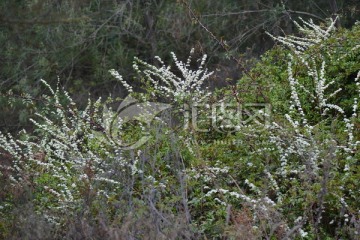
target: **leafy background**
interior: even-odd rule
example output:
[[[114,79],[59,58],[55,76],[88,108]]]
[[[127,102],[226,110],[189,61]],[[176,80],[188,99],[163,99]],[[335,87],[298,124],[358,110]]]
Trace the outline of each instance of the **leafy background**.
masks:
[[[283,1],[266,0],[262,1],[217,1],[199,0],[195,1],[155,0],[142,1],[138,0],[118,1],[80,0],[59,0],[55,1],[43,0],[19,0],[15,1],[5,0],[0,2],[0,41],[1,45],[0,64],[1,93],[5,94],[9,90],[18,95],[27,94],[37,97],[44,93],[39,80],[44,79],[53,85],[60,79],[60,85],[74,95],[76,102],[85,102],[89,94],[94,98],[111,95],[123,97],[126,93],[116,80],[108,73],[108,69],[117,69],[127,79],[133,79],[132,63],[134,56],[152,64],[156,55],[169,61],[169,51],[175,52],[180,59],[186,58],[191,48],[195,48],[198,57],[205,53],[209,55],[208,64],[209,69],[216,69],[216,73],[208,84],[212,88],[224,86],[237,81],[251,64],[239,64],[228,57],[234,57],[244,62],[260,55],[273,46],[274,42],[265,34],[265,30],[275,35],[295,33],[296,29],[291,22],[299,17],[321,21],[335,14],[341,14],[340,26],[349,27],[355,22],[359,13],[359,7],[356,0],[350,1],[335,1],[331,0],[313,1]],[[5,103],[6,95],[1,104],[0,124],[3,130],[19,130],[25,126],[29,126],[28,120],[33,112],[22,107],[9,109]],[[196,20],[197,17],[220,41],[225,41],[229,48],[226,52]],[[134,79],[136,87],[139,81]]]
[[[0,239],[11,239],[358,239],[360,231],[359,198],[359,160],[360,122],[358,114],[359,83],[354,80],[360,76],[360,43],[359,6],[356,0],[286,1],[214,1],[210,0],[184,1],[156,0],[142,1],[58,0],[0,1],[0,79],[1,89],[0,108]],[[211,131],[206,133],[183,127],[183,104],[204,92],[190,87],[184,98],[169,95],[149,82],[146,70],[166,75],[156,56],[172,67],[175,76],[181,76],[182,70],[175,65],[187,58],[192,47],[194,51],[189,69],[202,73],[206,68],[215,73],[202,84],[209,92],[208,104],[223,102],[233,105],[255,102],[272,105],[271,128],[259,131],[257,124],[249,124],[232,133]],[[154,137],[139,149],[123,150],[105,134],[120,102],[129,93],[139,100],[161,101],[172,104],[176,111],[160,115],[168,122],[155,121],[148,132]],[[326,27],[330,19],[338,16],[336,31],[300,54],[280,43],[278,36],[309,37],[303,32],[299,32],[293,21],[301,17],[307,21],[312,17],[316,26]],[[120,123],[117,130],[125,141],[142,135],[142,128],[130,124],[124,130]],[[319,100],[320,95],[329,96],[339,88],[343,89],[328,101],[343,109],[344,113],[332,107],[327,113]],[[315,72],[332,84],[324,91],[316,86],[320,81],[308,72]],[[199,127],[208,127],[206,112],[199,111]],[[116,69],[124,78],[117,79],[108,69]],[[300,107],[293,102],[295,92],[301,101]],[[139,71],[133,68],[135,56],[140,67]],[[293,90],[290,75],[296,79],[297,85]],[[200,62],[205,53],[207,57],[203,67]],[[312,66],[307,68],[303,58]],[[224,113],[225,120],[232,120]]]

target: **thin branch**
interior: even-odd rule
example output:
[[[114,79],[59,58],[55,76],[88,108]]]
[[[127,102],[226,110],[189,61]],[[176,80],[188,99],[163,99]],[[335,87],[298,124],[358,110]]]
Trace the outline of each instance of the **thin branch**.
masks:
[[[222,17],[225,16],[238,15],[245,14],[254,13],[269,12],[273,10],[265,9],[261,9],[263,10],[246,10],[238,12],[219,13],[215,13],[202,15],[204,17],[218,16]]]
[[[186,8],[187,8],[192,19],[196,21],[211,37],[215,42],[223,48],[228,55],[230,59],[236,62],[247,76],[254,81],[257,81],[253,77],[245,67],[240,60],[234,57],[230,54],[230,48],[228,44],[223,40],[216,37],[200,20],[192,9],[190,5],[187,1],[188,0],[185,0],[181,3],[183,3]]]
[[[309,16],[317,19],[322,21],[326,21],[324,19],[314,14],[307,12],[299,11],[289,10],[285,10],[285,12],[293,13],[296,14]]]
[[[0,25],[11,25],[15,24],[24,25],[43,25],[62,24],[71,24],[83,21],[88,21],[90,17],[84,16],[81,17],[75,18],[66,18],[50,20],[36,20],[16,19],[12,19],[0,18],[1,22]]]

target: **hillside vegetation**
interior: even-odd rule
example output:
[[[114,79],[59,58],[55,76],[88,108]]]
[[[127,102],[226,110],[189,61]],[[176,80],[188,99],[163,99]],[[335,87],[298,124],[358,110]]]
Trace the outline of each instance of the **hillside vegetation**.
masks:
[[[108,69],[110,76],[126,89],[127,98],[100,98],[96,101],[89,99],[85,107],[79,107],[65,88],[40,80],[47,90],[41,97],[41,103],[30,94],[21,96],[22,103],[35,111],[31,131],[23,130],[15,134],[0,133],[1,162],[0,167],[0,238],[5,239],[321,239],[360,239],[360,150],[360,126],[359,107],[360,87],[360,24],[356,24],[350,29],[336,28],[336,20],[329,20],[321,25],[299,19],[297,23],[298,34],[281,37],[270,35],[276,45],[252,64],[252,68],[232,85],[211,91],[205,84],[215,73],[206,68],[207,55],[198,56],[196,50],[191,51],[188,59],[179,58],[171,52],[165,61],[155,55],[152,63],[136,58],[133,62],[134,82],[121,76],[121,69]]]

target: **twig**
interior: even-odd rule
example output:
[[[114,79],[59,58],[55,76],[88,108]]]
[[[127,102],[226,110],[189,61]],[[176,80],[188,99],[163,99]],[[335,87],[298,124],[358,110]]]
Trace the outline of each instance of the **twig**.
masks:
[[[248,70],[245,67],[241,62],[240,60],[234,57],[230,54],[230,46],[223,40],[216,37],[200,20],[196,15],[187,1],[188,0],[183,0],[183,2],[182,2],[188,10],[192,19],[193,19],[210,35],[213,40],[217,42],[217,44],[221,46],[225,51],[228,54],[229,58],[237,63],[243,71],[251,80],[256,81],[256,79],[252,77]]]

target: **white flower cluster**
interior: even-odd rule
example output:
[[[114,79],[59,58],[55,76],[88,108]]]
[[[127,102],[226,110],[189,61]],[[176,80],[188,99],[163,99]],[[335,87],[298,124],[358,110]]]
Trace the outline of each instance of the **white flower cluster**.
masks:
[[[360,146],[360,141],[356,140],[354,137],[353,133],[355,129],[355,125],[354,123],[358,118],[359,117],[358,112],[358,98],[360,98],[360,70],[359,70],[355,79],[355,82],[358,96],[354,100],[352,117],[351,115],[350,119],[344,117],[344,121],[346,125],[346,130],[345,130],[348,136],[347,146],[343,149],[347,152],[350,153],[355,153],[358,146]]]
[[[199,61],[201,61],[197,70],[192,70],[190,66],[192,59],[191,55],[192,55],[195,49],[192,49],[189,57],[185,63],[177,59],[175,53],[171,52],[175,65],[182,75],[180,76],[174,73],[170,66],[165,65],[165,64],[160,57],[156,56],[156,58],[162,66],[158,67],[145,62],[137,58],[134,61],[133,67],[139,75],[144,75],[147,81],[149,81],[154,88],[157,94],[159,94],[163,97],[169,97],[175,100],[191,99],[194,104],[202,100],[206,97],[210,95],[203,87],[204,82],[214,73],[209,71],[204,67],[207,55],[204,55]],[[110,70],[111,74],[118,79],[129,92],[132,92],[132,87],[114,70]]]
[[[52,95],[43,97],[49,100],[49,109],[53,109],[48,115],[37,114],[39,119],[30,119],[40,133],[40,137],[33,136],[31,139],[24,130],[22,134],[26,137],[16,141],[10,134],[6,135],[0,132],[0,141],[1,149],[11,156],[12,164],[7,166],[0,161],[0,170],[5,170],[10,173],[8,177],[12,184],[17,185],[26,184],[25,175],[34,178],[38,188],[52,196],[53,208],[49,210],[42,209],[44,214],[52,217],[51,211],[55,211],[54,216],[58,215],[59,211],[68,211],[78,204],[81,189],[79,187],[85,183],[91,190],[94,183],[97,187],[101,183],[104,188],[98,187],[98,191],[106,193],[106,186],[118,186],[119,182],[113,178],[113,169],[110,163],[117,162],[127,171],[135,173],[141,171],[136,169],[136,161],[132,164],[124,159],[117,151],[119,146],[111,141],[102,141],[103,135],[93,129],[96,127],[105,128],[107,123],[112,120],[112,116],[103,116],[101,109],[101,99],[93,103],[90,99],[84,111],[79,110],[74,102],[66,91],[53,90],[47,82],[41,80],[49,89]],[[60,101],[60,96],[65,96],[67,102]],[[36,179],[46,178],[39,184]],[[40,201],[39,204],[47,204]]]
[[[332,20],[328,26],[322,27],[315,25],[312,21],[308,22],[302,20],[305,26],[303,27],[296,23],[300,31],[304,36],[300,37],[290,36],[273,38],[290,48],[289,60],[287,72],[291,95],[289,112],[285,115],[285,119],[289,122],[295,132],[289,135],[280,124],[273,123],[270,141],[276,148],[279,155],[280,167],[274,171],[274,177],[270,172],[266,172],[270,181],[270,187],[274,190],[277,197],[277,204],[281,203],[284,195],[279,188],[281,181],[286,180],[319,182],[324,170],[324,165],[332,166],[335,163],[331,161],[341,151],[346,155],[341,155],[345,161],[344,169],[345,173],[343,178],[344,184],[350,176],[349,172],[358,161],[353,156],[358,150],[360,141],[356,141],[354,134],[355,128],[355,123],[358,118],[358,98],[354,98],[353,108],[353,112],[350,117],[346,116],[344,109],[330,101],[343,89],[339,88],[329,92],[335,84],[335,80],[327,78],[326,73],[327,61],[331,60],[331,52],[308,52],[309,47],[316,45],[321,47],[324,41],[330,37],[335,27],[336,20]],[[328,120],[328,114],[335,112],[338,117],[337,119],[345,129],[348,138],[340,143],[334,140],[332,136],[323,136],[319,139],[318,127]],[[299,66],[305,67],[308,75],[303,77],[309,82],[301,82],[300,78],[294,74],[294,69]],[[359,81],[360,75],[360,70],[355,80],[359,98],[360,96],[360,85]],[[298,231],[303,238],[308,234],[301,229]],[[347,208],[344,198],[340,198],[340,203]],[[315,112],[320,120],[314,121],[313,116]],[[305,104],[311,105],[312,109],[304,108]],[[325,44],[323,50],[327,50]],[[347,187],[341,187],[343,191]]]
[[[132,86],[129,85],[117,71],[113,69],[111,69],[110,71],[109,69],[110,74],[116,78],[126,89],[126,91],[127,89],[130,94],[131,92],[132,94],[133,90]]]
[[[301,18],[299,18],[304,25],[300,25],[297,21],[294,22],[298,29],[300,33],[304,35],[303,37],[300,37],[292,35],[284,37],[278,36],[277,38],[269,33],[266,33],[272,37],[272,38],[293,50],[296,54],[300,54],[310,47],[316,44],[319,44],[330,37],[332,32],[334,32],[336,28],[335,27],[338,18],[333,19],[329,19],[329,23],[328,26],[322,27],[314,23],[312,20],[306,21]]]
[[[317,103],[318,110],[324,115],[330,110],[334,110],[343,115],[344,111],[340,106],[329,103],[328,100],[333,97],[343,89],[340,88],[326,95],[326,90],[336,82],[334,80],[330,81],[326,78],[326,65],[325,56],[317,54],[309,53],[306,50],[313,45],[322,46],[324,40],[328,39],[334,31],[337,19],[331,19],[327,26],[318,26],[311,20],[307,22],[300,18],[303,24],[303,26],[296,22],[295,23],[299,30],[303,35],[302,37],[290,36],[280,37],[275,37],[271,35],[271,37],[283,44],[285,46],[289,47],[292,52],[290,55],[290,60],[288,64],[288,73],[291,90],[291,97],[292,103],[290,110],[296,110],[300,115],[303,124],[307,127],[307,120],[302,108],[302,104],[298,95],[300,90],[306,93],[308,97],[308,101]],[[313,91],[302,84],[296,79],[293,73],[292,67],[294,64],[298,64],[297,59],[307,68],[308,76],[313,80],[315,88]],[[290,121],[296,130],[299,122],[290,120]],[[320,66],[316,63],[321,62]]]

